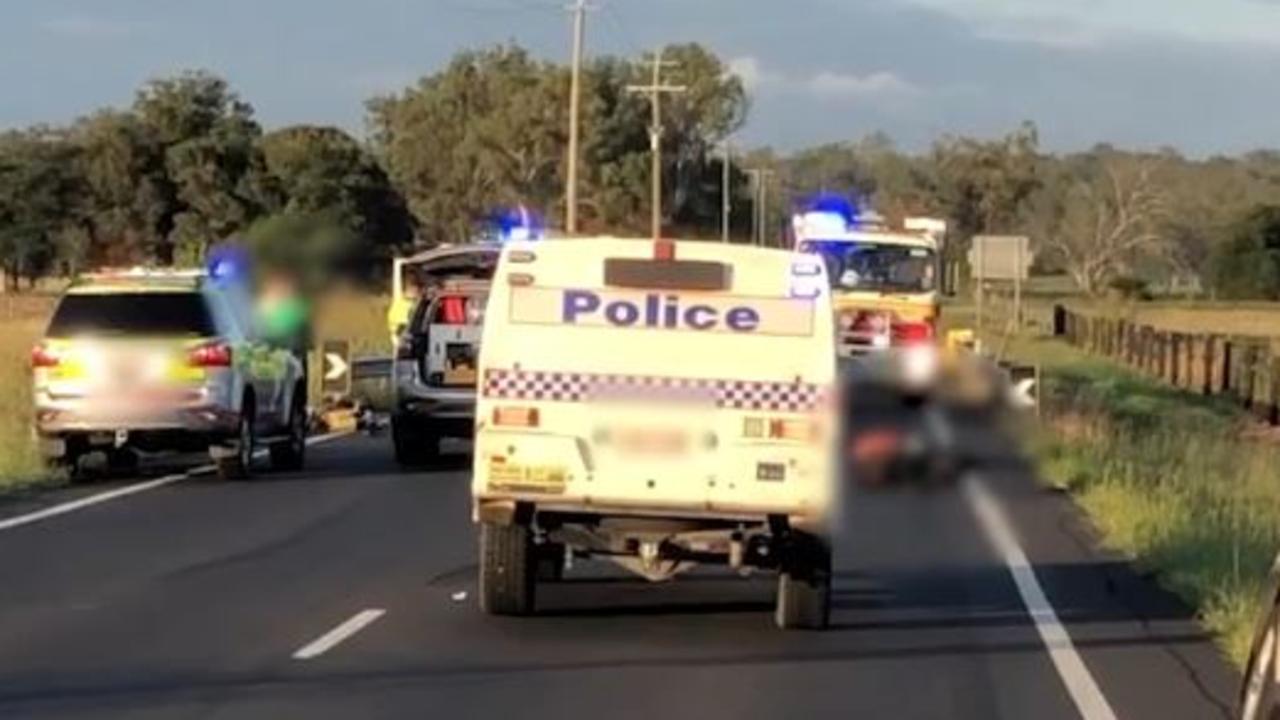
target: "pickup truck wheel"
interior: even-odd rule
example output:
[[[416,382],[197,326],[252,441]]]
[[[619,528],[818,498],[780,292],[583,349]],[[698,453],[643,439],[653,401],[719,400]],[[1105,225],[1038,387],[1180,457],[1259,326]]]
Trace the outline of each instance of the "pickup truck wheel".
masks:
[[[288,429],[288,439],[272,444],[269,449],[272,469],[283,471],[295,471],[303,469],[305,462],[307,426],[307,416],[304,403],[295,398],[291,405]]]
[[[242,480],[250,478],[255,436],[252,414],[252,406],[246,406],[241,415],[238,426],[235,452],[225,457],[218,458],[215,463],[217,475],[222,480]]]
[[[831,563],[830,551],[825,542],[816,538],[808,538],[791,551],[791,557],[786,558],[778,579],[778,592],[775,613],[775,624],[783,630],[800,629],[822,630],[829,624],[830,605]]]
[[[536,564],[531,530],[525,525],[498,525],[484,522],[481,526],[480,541],[480,604],[483,611],[493,615],[528,615],[534,611]]]
[[[396,462],[405,467],[421,467],[431,464],[439,455],[439,439],[425,430],[424,423],[403,418],[392,418],[392,438]]]

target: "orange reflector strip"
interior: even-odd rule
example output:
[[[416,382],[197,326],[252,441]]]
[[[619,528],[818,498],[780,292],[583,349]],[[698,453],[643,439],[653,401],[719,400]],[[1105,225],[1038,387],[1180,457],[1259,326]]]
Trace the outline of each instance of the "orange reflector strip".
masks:
[[[495,426],[522,427],[539,427],[539,414],[537,408],[519,407],[495,407],[493,414],[493,422]]]

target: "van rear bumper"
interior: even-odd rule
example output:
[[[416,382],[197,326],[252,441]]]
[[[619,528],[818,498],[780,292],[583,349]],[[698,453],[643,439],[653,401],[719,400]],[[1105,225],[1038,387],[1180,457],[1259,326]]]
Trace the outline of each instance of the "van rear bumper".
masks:
[[[474,522],[507,525],[521,523],[538,514],[552,514],[572,516],[583,519],[600,518],[636,518],[718,522],[739,522],[751,524],[765,524],[771,518],[786,517],[790,527],[815,533],[831,524],[825,510],[801,507],[783,508],[719,504],[696,507],[680,504],[664,505],[652,502],[631,505],[619,503],[597,504],[588,499],[568,501],[539,495],[517,496],[476,496],[473,503],[473,518]]]

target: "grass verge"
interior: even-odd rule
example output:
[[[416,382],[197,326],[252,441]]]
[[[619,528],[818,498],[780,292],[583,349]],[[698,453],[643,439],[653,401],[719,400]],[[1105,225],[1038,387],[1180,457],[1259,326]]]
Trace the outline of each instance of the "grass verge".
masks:
[[[31,431],[31,382],[28,367],[30,349],[43,328],[44,320],[27,318],[14,320],[0,324],[0,494],[51,481],[51,476],[41,459]]]
[[[1071,491],[1099,528],[1108,545],[1131,556],[1140,566],[1155,572],[1164,585],[1192,603],[1233,663],[1244,664],[1271,562],[1280,542],[1280,485],[1274,481],[1280,447],[1248,436],[1248,416],[1221,398],[1206,398],[1169,388],[1116,365],[1087,356],[1053,341],[1021,341],[1014,348],[1015,356],[1040,360],[1044,369],[1043,399],[1045,426],[1035,445],[1046,480]]]

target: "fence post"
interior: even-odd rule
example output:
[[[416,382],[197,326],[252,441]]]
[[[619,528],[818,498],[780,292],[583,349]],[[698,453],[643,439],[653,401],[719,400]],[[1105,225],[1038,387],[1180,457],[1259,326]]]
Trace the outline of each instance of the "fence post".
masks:
[[[1245,345],[1240,353],[1240,375],[1239,392],[1236,396],[1245,410],[1253,410],[1253,355],[1254,349],[1253,345]]]
[[[1212,395],[1216,388],[1213,385],[1213,381],[1217,376],[1214,371],[1217,367],[1217,347],[1221,341],[1215,334],[1207,334],[1204,338],[1204,355],[1203,359],[1204,367],[1204,373],[1202,391],[1206,395]]]
[[[1229,394],[1233,386],[1233,379],[1232,375],[1234,356],[1236,352],[1232,341],[1224,338],[1222,342],[1221,367],[1221,372],[1219,390],[1220,394]]]
[[[1270,383],[1267,422],[1273,426],[1280,425],[1280,358],[1272,355],[1269,360],[1268,370]]]

